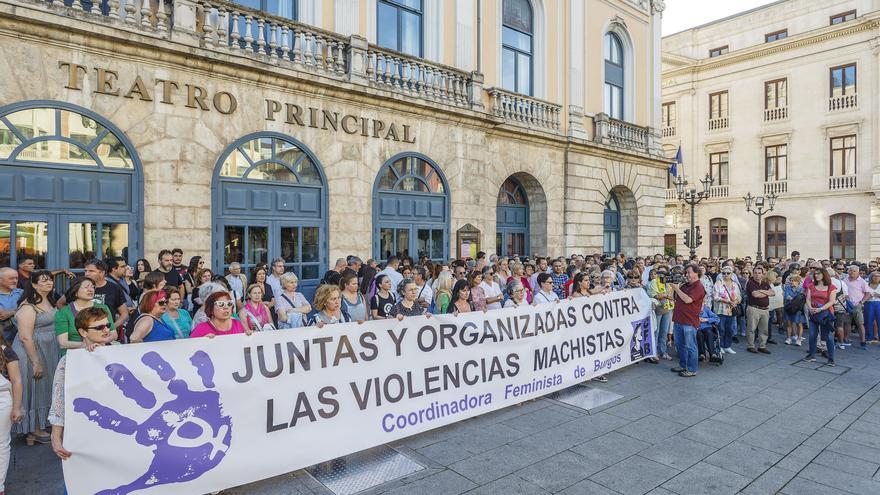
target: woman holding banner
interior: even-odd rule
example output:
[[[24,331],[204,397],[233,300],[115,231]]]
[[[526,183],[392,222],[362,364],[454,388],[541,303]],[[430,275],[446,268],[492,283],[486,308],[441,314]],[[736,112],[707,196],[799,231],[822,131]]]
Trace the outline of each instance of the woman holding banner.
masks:
[[[340,288],[338,286],[329,284],[321,284],[316,291],[314,301],[314,307],[318,312],[309,320],[309,326],[316,326],[320,328],[327,324],[346,323],[352,321],[350,315],[342,309]]]
[[[525,297],[525,289],[521,281],[512,278],[507,287],[509,294],[509,299],[504,304],[504,308],[516,308],[522,306],[529,305]]]
[[[393,307],[391,311],[391,315],[401,321],[404,317],[413,316],[430,315],[424,307],[417,302],[418,292],[419,288],[413,279],[404,279],[400,284],[399,291],[401,298]]]
[[[539,288],[533,299],[533,304],[538,304],[559,303],[559,296],[553,291],[553,281],[551,275],[544,272],[537,275],[537,284]]]
[[[474,308],[470,301],[470,284],[465,280],[458,280],[455,284],[452,291],[452,303],[448,306],[447,313],[456,314],[454,315],[474,311]]]
[[[570,299],[581,297],[586,297],[590,295],[590,278],[588,273],[582,271],[575,275],[572,283],[571,290]]]
[[[221,290],[210,294],[204,302],[203,310],[208,320],[195,326],[190,335],[191,338],[205,337],[212,338],[219,335],[237,334],[244,333],[250,336],[253,332],[249,329],[246,329],[238,319],[233,318],[233,311],[235,307],[235,302],[228,292]]]

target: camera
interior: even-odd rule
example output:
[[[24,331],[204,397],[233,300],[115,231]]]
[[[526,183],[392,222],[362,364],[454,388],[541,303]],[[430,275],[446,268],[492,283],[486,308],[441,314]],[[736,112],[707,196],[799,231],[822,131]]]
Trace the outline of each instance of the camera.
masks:
[[[683,271],[679,269],[673,269],[670,273],[667,278],[667,283],[671,283],[676,285],[680,285],[684,283],[685,279]]]

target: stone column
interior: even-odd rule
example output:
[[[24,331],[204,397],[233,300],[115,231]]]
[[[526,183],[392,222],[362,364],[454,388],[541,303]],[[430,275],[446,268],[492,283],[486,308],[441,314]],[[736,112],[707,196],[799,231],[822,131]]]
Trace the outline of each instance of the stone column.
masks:
[[[570,39],[568,45],[570,51],[569,55],[570,61],[569,76],[568,115],[568,136],[586,140],[587,136],[583,123],[584,103],[585,99],[584,74],[585,53],[584,32],[584,2],[580,0],[569,0],[569,23]]]
[[[474,62],[475,47],[474,30],[474,26],[477,15],[476,12],[475,0],[456,0],[456,13],[455,36],[456,41],[455,66],[462,70],[469,71],[477,69]]]
[[[334,17],[335,31],[344,36],[348,36],[358,34],[359,20],[359,10],[360,0],[335,0],[334,5]]]
[[[650,126],[658,130],[661,126],[661,104],[662,100],[661,85],[662,57],[661,58],[662,42],[662,33],[661,29],[662,19],[662,13],[665,9],[665,4],[664,0],[652,0],[651,5],[652,46],[651,83],[651,89]]]

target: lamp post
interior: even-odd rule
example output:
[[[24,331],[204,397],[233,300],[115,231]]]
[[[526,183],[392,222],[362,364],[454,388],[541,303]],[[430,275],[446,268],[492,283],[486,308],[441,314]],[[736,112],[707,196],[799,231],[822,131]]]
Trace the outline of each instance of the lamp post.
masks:
[[[757,256],[757,261],[762,261],[762,218],[764,214],[773,211],[778,194],[773,193],[766,196],[752,196],[750,192],[742,198],[745,200],[747,211],[755,214],[758,218],[758,233]]]
[[[696,250],[702,243],[702,236],[700,232],[699,226],[695,226],[695,206],[704,200],[710,197],[710,188],[714,179],[707,173],[704,179],[699,180],[703,187],[703,191],[697,191],[696,188],[685,189],[689,182],[681,177],[676,178],[674,183],[676,190],[678,200],[690,205],[690,228],[685,231],[685,240],[684,244],[690,249],[689,253],[691,258],[695,257]]]

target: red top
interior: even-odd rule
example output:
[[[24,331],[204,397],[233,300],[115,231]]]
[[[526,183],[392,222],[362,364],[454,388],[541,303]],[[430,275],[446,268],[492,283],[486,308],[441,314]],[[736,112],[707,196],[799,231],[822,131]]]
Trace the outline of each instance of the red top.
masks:
[[[819,307],[824,305],[828,303],[831,292],[835,291],[836,287],[832,284],[833,285],[826,287],[825,291],[819,290],[815,285],[809,286],[810,296],[810,301],[811,307]]]
[[[679,289],[686,294],[692,299],[691,303],[686,304],[676,295],[676,300],[672,318],[673,322],[699,328],[700,324],[699,318],[703,305],[704,299],[706,292],[701,282],[683,284]]]

